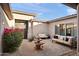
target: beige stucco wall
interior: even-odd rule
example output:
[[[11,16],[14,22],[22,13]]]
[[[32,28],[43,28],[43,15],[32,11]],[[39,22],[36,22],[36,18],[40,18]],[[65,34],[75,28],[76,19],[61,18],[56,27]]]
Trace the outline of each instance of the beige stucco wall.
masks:
[[[33,22],[33,36],[37,36],[37,34],[43,34],[41,33],[48,34],[48,28],[47,25],[48,27],[47,23],[43,23],[39,22],[41,23],[37,22]],[[31,38],[32,36],[31,23],[32,22],[28,22],[28,38]],[[16,25],[16,28],[24,29],[25,28],[25,24],[23,23],[16,23],[15,27]]]
[[[16,28],[24,29],[25,28],[25,24],[23,23],[16,23],[15,25],[15,29]]]
[[[16,21],[17,19],[20,20],[26,20],[28,21],[34,19],[36,18],[33,16],[21,14],[15,13],[13,13],[13,16]],[[15,29],[16,28],[24,29],[25,28],[25,24],[23,23],[16,23],[15,25]],[[31,26],[29,21],[28,30],[28,38],[30,38],[32,34],[30,33],[32,33],[31,30]]]
[[[49,25],[49,33],[51,37],[54,35],[55,35],[55,25],[59,24],[72,23],[76,24],[76,22],[77,18],[75,17],[73,18],[72,18],[64,20],[53,22],[52,21]]]
[[[4,11],[3,11],[1,7],[0,8],[1,10],[0,11],[2,16],[4,27],[15,27],[15,20],[14,19],[10,20],[8,18]]]
[[[28,39],[32,37],[31,25],[31,22],[28,22],[28,37],[27,35]]]
[[[36,25],[35,23],[37,22],[34,22],[33,31],[35,37],[37,34],[48,34],[48,28],[47,25],[48,27],[47,23],[39,23],[39,21]]]
[[[25,15],[21,14],[13,13],[14,19],[25,20],[35,19],[34,18],[33,16]]]
[[[50,24],[39,22],[33,22],[33,36],[37,36],[37,34],[39,34],[43,33],[48,35],[48,34],[52,37],[54,34],[55,36],[55,25],[59,24],[72,23],[76,24],[76,19],[78,18],[74,17],[76,18],[72,18],[64,20],[54,22],[48,23]],[[29,22],[28,34],[28,38],[31,38],[32,34],[31,29],[31,23]],[[17,27],[21,28],[25,28],[25,25],[23,23],[19,24],[17,22]]]
[[[37,34],[44,33],[44,34],[48,34],[52,37],[55,33],[55,25],[60,24],[71,23],[75,23],[76,25],[76,20],[77,18],[75,16],[74,18],[66,19],[67,20],[62,20],[54,22],[50,22],[49,24],[40,22],[34,22],[33,25],[33,36],[37,36]],[[35,19],[33,18],[35,17],[31,16],[20,14],[13,13],[14,19],[24,20],[28,20]],[[31,38],[32,34],[31,27],[31,23],[29,22],[28,34],[28,38]],[[25,28],[25,27],[24,23],[16,23],[16,27],[21,28]]]
[[[37,22],[33,22],[33,36],[35,36],[35,37],[39,34],[47,34],[48,36],[48,27],[47,23]],[[28,38],[31,38],[31,34],[32,36],[31,31],[31,23],[29,21],[29,25],[28,34]]]
[[[2,48],[1,50],[2,44],[1,45],[2,42],[1,41],[3,29],[3,24],[1,23],[3,23],[1,10],[2,10],[0,5],[0,53],[2,52]],[[1,55],[2,54],[0,54],[0,55]]]
[[[11,28],[9,27],[14,27],[15,25],[15,21],[13,20],[9,20],[7,16],[1,7],[0,5],[0,50],[1,50],[1,46],[2,46],[1,44],[1,40],[4,28],[6,27]],[[0,51],[0,52],[1,52],[1,51]]]

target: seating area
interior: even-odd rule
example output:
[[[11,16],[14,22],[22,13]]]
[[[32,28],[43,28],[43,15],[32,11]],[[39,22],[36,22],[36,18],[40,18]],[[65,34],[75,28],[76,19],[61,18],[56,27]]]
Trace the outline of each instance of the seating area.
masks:
[[[50,36],[45,34],[39,34],[36,36],[42,39],[46,39],[50,38]]]
[[[63,44],[70,47],[76,47],[76,42],[77,44],[76,40],[76,37],[70,36],[65,36],[59,35],[55,35],[50,38],[51,37],[45,34],[38,34],[37,38],[44,39],[51,39],[53,41],[51,42],[56,42],[62,44],[63,46]]]
[[[73,42],[71,41],[75,40],[75,38],[71,36],[65,36],[55,35],[52,39],[52,41],[55,41],[66,45],[70,46],[74,45],[72,44]]]
[[[79,51],[78,52],[79,48],[79,39],[78,41],[79,37],[78,38],[79,34],[79,30],[78,32],[79,28],[79,22],[76,21],[79,21],[79,16],[78,18],[79,14],[77,13],[78,14],[74,14],[66,16],[64,14],[64,17],[61,16],[61,19],[60,17],[55,19],[50,19],[49,21],[49,19],[45,21],[40,21],[40,18],[37,18],[37,14],[28,13],[22,12],[23,11],[18,11],[18,8],[16,12],[16,10],[11,12],[11,10],[7,11],[9,9],[10,9],[9,3],[7,4],[2,4],[0,8],[1,12],[1,28],[0,33],[1,33],[0,37],[2,42],[0,43],[2,44],[1,47],[1,53],[4,53],[5,55],[6,52],[2,52],[4,51],[2,50],[11,51],[11,50],[15,53],[11,53],[11,54],[8,52],[7,53],[7,55],[9,54],[9,56],[12,55],[18,56],[16,55],[20,56],[24,55],[22,56],[57,56],[65,54],[65,52],[74,51],[72,50],[77,50],[77,54]],[[55,15],[56,14],[51,13],[51,14],[50,14],[46,12],[48,15],[48,16],[52,14]],[[79,5],[75,4],[77,8],[79,9]],[[8,15],[10,13],[8,13],[9,11],[12,16]],[[57,44],[56,42],[60,43],[62,44]],[[10,28],[12,29],[7,29],[5,28]],[[52,12],[51,9],[50,7],[50,11]],[[38,14],[41,13],[40,11]],[[79,10],[78,10],[77,11],[79,12]],[[19,30],[22,29],[24,30]],[[73,47],[72,49],[70,48]],[[39,9],[41,9],[40,7]],[[65,8],[64,10],[66,10]],[[34,12],[36,13],[36,11]],[[59,12],[58,14],[60,14]],[[4,18],[4,22],[3,20]],[[35,40],[36,38],[36,42]],[[65,46],[66,45],[68,46]],[[7,48],[4,48],[5,47]],[[9,48],[11,49],[8,49]],[[77,49],[74,49],[75,48]],[[15,48],[15,51],[14,50]],[[38,50],[40,51],[37,51]]]

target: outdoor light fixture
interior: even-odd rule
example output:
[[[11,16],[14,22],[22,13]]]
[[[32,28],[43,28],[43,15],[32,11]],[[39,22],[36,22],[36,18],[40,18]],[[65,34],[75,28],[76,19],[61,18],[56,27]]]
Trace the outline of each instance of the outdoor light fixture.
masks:
[[[4,25],[4,21],[2,24]]]
[[[58,24],[57,26],[59,27],[61,25]]]

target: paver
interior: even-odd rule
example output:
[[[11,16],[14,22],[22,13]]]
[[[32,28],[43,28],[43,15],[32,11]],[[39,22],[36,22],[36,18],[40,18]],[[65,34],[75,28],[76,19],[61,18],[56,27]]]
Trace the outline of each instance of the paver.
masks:
[[[29,42],[29,41],[24,39],[19,49],[15,52],[11,54],[7,54],[7,55],[14,56],[57,56],[61,55],[66,52],[68,51],[72,51],[71,48],[68,47],[60,44],[56,43],[53,42],[52,44],[52,41],[49,39],[43,40],[44,44],[45,42],[43,49],[44,50],[39,50],[41,51],[35,50],[34,46],[35,48],[34,40],[33,42]]]

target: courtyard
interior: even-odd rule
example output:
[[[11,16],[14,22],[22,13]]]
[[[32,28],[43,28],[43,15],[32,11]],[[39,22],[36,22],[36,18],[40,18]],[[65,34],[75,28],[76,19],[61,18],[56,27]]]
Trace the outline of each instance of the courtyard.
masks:
[[[69,55],[74,55],[75,53],[70,47],[62,45],[63,44],[59,44],[55,42],[52,42],[51,39],[44,39],[43,42],[45,43],[43,49],[44,50],[38,50],[40,51],[36,50],[35,50],[34,46],[35,47],[34,41],[30,42],[26,39],[24,39],[19,49],[15,52],[11,54],[5,54],[3,55],[10,56],[57,56],[66,55],[71,56]]]

